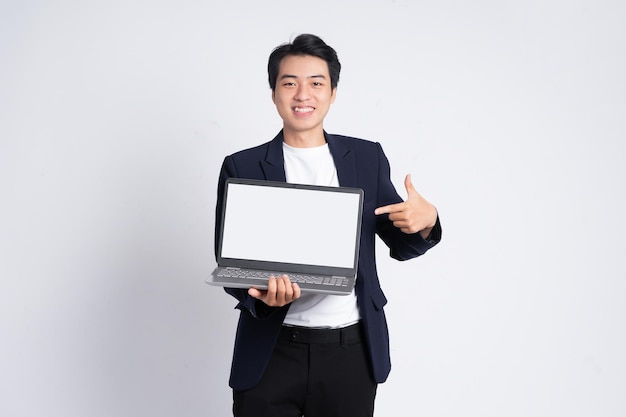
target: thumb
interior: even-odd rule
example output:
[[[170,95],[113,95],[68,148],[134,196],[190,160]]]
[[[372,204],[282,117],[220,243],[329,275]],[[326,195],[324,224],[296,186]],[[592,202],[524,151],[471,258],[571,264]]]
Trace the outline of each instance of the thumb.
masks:
[[[263,294],[259,289],[253,288],[249,288],[248,290],[248,294],[254,298],[260,299],[261,298]]]
[[[414,197],[419,196],[418,192],[415,189],[412,183],[411,178],[411,174],[407,174],[405,178],[404,184],[407,192],[407,199],[410,199]]]

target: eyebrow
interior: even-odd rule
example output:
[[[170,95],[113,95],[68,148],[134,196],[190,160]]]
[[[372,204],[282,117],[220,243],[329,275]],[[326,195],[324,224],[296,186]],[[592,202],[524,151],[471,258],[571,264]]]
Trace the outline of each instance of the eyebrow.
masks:
[[[295,78],[295,79],[299,78],[298,76],[290,74],[284,74],[280,77],[280,81],[281,80],[289,78]],[[319,78],[326,79],[326,76],[322,74],[315,74],[317,75],[313,75],[305,77],[305,78],[309,79],[314,78]]]

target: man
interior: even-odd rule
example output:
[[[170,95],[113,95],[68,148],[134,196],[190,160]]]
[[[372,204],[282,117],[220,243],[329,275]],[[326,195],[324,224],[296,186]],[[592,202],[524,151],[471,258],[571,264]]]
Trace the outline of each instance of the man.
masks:
[[[234,397],[233,411],[235,416],[324,417],[340,416],[349,417],[372,416],[377,385],[385,381],[390,371],[388,331],[383,308],[387,301],[380,287],[375,264],[375,233],[390,247],[390,256],[401,261],[419,256],[439,242],[441,230],[436,209],[415,190],[408,175],[405,180],[407,201],[401,199],[391,182],[389,163],[378,143],[325,133],[323,126],[324,118],[335,99],[341,66],[334,50],[315,35],[299,35],[292,43],[279,46],[269,55],[268,72],[273,101],[283,122],[283,128],[272,141],[225,157],[218,184],[217,217],[221,213],[225,180],[229,177],[236,177],[331,186],[359,187],[365,191],[357,281],[351,296],[301,294],[299,287],[286,276],[271,277],[267,290],[225,289],[237,299],[240,311],[230,381]],[[276,206],[276,210],[291,210],[280,202],[266,202]],[[330,210],[319,216],[333,216]],[[268,236],[267,244],[272,245],[272,237]]]

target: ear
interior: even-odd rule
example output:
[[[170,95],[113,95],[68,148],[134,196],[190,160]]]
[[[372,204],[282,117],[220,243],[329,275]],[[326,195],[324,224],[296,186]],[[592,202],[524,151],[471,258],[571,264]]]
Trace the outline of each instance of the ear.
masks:
[[[272,93],[271,95],[273,103],[276,104],[275,95],[275,91],[276,90],[272,89]]]

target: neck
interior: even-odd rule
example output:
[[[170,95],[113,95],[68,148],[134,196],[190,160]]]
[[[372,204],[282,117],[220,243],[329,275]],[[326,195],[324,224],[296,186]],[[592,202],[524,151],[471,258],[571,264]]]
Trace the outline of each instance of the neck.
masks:
[[[287,129],[283,129],[283,134],[284,142],[291,147],[300,148],[314,147],[323,146],[326,142],[324,134],[323,129],[319,129],[319,131],[312,132],[308,131],[306,132],[288,131]]]

